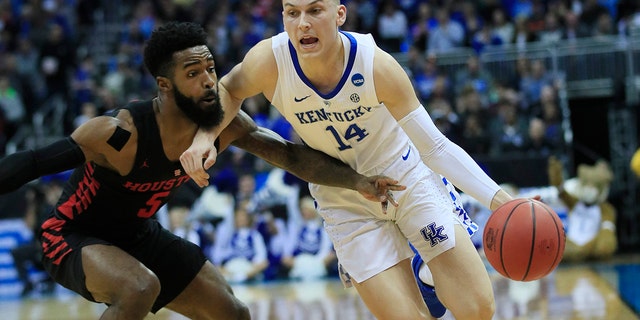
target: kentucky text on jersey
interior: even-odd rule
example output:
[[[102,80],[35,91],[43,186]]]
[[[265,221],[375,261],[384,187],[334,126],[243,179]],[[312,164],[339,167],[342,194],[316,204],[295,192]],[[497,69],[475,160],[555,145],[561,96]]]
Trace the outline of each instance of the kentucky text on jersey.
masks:
[[[349,122],[353,121],[358,118],[363,116],[367,113],[372,111],[372,107],[358,106],[358,108],[349,110],[342,112],[328,112],[323,109],[310,110],[305,112],[294,113],[301,124],[305,124],[314,123],[319,121],[342,122]]]

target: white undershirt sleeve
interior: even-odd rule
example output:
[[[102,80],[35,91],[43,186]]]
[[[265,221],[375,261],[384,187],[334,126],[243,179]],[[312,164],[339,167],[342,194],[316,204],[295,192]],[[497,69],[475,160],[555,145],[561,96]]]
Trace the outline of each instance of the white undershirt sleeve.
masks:
[[[437,128],[423,106],[421,105],[398,122],[418,150],[424,163],[437,173],[442,175],[465,193],[471,196],[488,208],[494,195],[500,190],[500,186],[488,176],[471,157],[467,152],[444,136]]]

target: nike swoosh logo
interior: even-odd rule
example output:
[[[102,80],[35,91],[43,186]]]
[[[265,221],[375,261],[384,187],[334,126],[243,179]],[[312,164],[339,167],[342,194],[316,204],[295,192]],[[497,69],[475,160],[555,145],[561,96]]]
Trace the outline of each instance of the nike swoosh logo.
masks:
[[[294,101],[296,102],[300,102],[310,97],[310,95],[308,95],[299,99],[296,97],[294,97]]]
[[[407,160],[411,151],[411,148],[409,148],[406,154],[402,156],[402,158],[405,162]]]

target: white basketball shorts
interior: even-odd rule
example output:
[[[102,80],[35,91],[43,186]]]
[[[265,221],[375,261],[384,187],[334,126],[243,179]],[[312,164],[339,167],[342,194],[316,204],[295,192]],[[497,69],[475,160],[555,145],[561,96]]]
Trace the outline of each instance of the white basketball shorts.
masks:
[[[318,203],[318,212],[324,218],[325,228],[333,242],[341,268],[340,273],[347,287],[351,278],[360,283],[393,266],[403,260],[413,256],[408,241],[419,251],[424,261],[428,261],[445,251],[455,247],[455,237],[454,224],[462,224],[471,234],[479,228],[471,221],[460,203],[453,200],[460,198],[453,186],[438,174],[429,169],[421,160],[415,147],[406,146],[414,149],[405,156],[399,156],[386,167],[362,174],[370,176],[380,174],[399,180],[400,184],[407,186],[406,190],[393,192],[400,206],[396,208],[389,204],[387,214],[383,213],[380,203],[366,200],[358,192],[347,189],[315,185],[310,186],[311,193]]]

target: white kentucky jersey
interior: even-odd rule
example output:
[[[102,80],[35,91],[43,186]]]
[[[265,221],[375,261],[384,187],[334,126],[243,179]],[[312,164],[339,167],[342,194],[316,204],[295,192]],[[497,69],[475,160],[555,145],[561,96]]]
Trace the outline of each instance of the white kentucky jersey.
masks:
[[[345,55],[345,67],[340,81],[332,91],[326,94],[318,91],[304,73],[300,66],[295,50],[286,33],[282,33],[272,38],[272,47],[278,67],[278,80],[272,103],[291,124],[307,145],[343,161],[359,172],[364,174],[381,165],[389,164],[390,159],[396,158],[400,153],[407,150],[409,139],[386,108],[380,103],[376,93],[373,75],[373,61],[376,46],[372,36],[346,32],[341,32]]]

